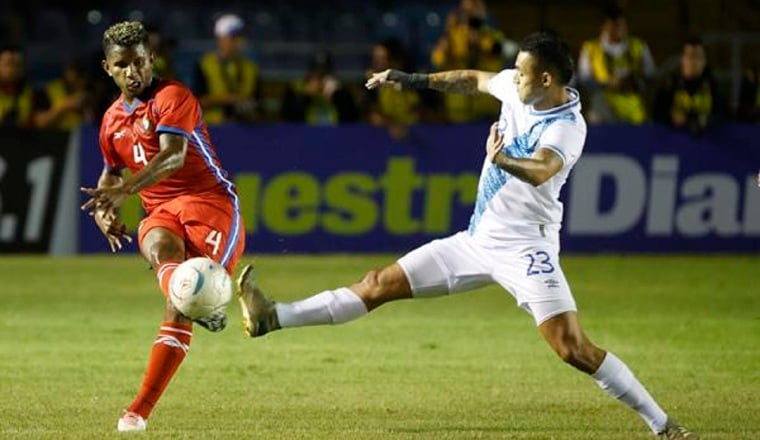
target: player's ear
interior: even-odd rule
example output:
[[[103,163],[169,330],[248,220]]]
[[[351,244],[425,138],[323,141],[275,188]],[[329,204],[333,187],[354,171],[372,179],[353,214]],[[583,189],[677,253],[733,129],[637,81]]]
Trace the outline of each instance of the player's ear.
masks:
[[[542,86],[547,87],[551,86],[553,78],[551,73],[546,71],[545,71],[543,72],[542,73]]]
[[[108,75],[110,77],[112,76],[111,72],[109,70],[107,61],[104,58],[101,62],[101,66],[103,69]]]

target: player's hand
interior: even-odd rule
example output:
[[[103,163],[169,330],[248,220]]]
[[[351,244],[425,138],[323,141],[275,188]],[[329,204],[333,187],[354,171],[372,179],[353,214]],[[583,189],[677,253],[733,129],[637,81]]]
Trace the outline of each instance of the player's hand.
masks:
[[[490,163],[494,163],[497,156],[502,149],[504,145],[504,136],[499,132],[498,127],[498,122],[494,122],[491,126],[489,135],[486,144],[486,150],[487,158]]]
[[[105,211],[117,210],[122,205],[124,201],[129,195],[123,185],[117,185],[113,186],[96,188],[80,188],[81,191],[92,197],[79,208],[84,211],[92,211],[96,209],[101,209]]]
[[[366,88],[371,90],[385,85],[393,85],[398,83],[388,80],[388,76],[390,72],[390,68],[386,70],[378,73],[373,73],[370,77],[365,84]]]
[[[119,220],[115,210],[95,209],[89,213],[95,221],[98,227],[106,238],[112,251],[115,252],[123,248],[122,239],[129,243],[133,242],[131,236],[126,234],[126,226]]]

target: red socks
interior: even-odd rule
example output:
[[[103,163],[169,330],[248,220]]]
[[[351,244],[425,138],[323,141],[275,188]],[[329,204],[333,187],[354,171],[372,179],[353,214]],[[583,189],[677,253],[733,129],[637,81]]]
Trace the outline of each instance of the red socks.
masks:
[[[160,286],[160,287],[166,298],[169,298],[170,295],[169,290],[169,283],[172,275],[177,267],[179,266],[180,262],[176,261],[167,261],[160,264],[157,272],[157,276]]]
[[[186,355],[192,337],[192,326],[171,322],[164,322],[160,328],[149,358],[148,364],[141,388],[136,398],[127,410],[134,412],[147,419],[155,405]]]
[[[155,405],[185,357],[190,345],[192,333],[192,326],[173,322],[163,322],[153,345],[140,391],[128,410],[134,412],[147,419]],[[168,261],[161,264],[158,269],[157,276],[161,289],[165,297],[169,299],[169,282],[173,273],[180,263],[179,261]]]

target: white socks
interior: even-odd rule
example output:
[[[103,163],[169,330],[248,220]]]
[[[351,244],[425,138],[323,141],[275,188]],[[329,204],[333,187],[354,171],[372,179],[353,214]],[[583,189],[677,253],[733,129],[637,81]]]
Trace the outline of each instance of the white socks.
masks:
[[[276,303],[275,307],[279,323],[282,328],[326,324],[340,324],[360,317],[367,314],[367,309],[361,298],[348,288],[340,288],[332,291],[325,291],[300,301],[292,303]]]
[[[281,328],[329,324],[341,324],[358,318],[368,313],[367,309],[360,297],[348,288],[325,291],[300,301],[289,303],[276,303],[275,308]],[[666,414],[623,362],[612,353],[607,352],[603,361],[595,373],[591,375],[599,386],[610,395],[638,412],[654,433],[659,433],[665,428],[667,420]]]
[[[656,435],[666,427],[667,415],[635,377],[630,369],[618,358],[608,351],[598,370],[592,376],[600,387],[610,395],[638,412]]]

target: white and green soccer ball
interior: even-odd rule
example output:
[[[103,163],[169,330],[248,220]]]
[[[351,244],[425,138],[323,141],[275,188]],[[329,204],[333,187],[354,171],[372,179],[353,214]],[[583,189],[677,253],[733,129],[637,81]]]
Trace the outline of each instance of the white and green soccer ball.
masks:
[[[232,282],[229,275],[223,266],[208,257],[195,257],[185,261],[176,268],[170,279],[170,299],[175,308],[181,313],[192,320],[207,318],[225,310],[232,296]]]

